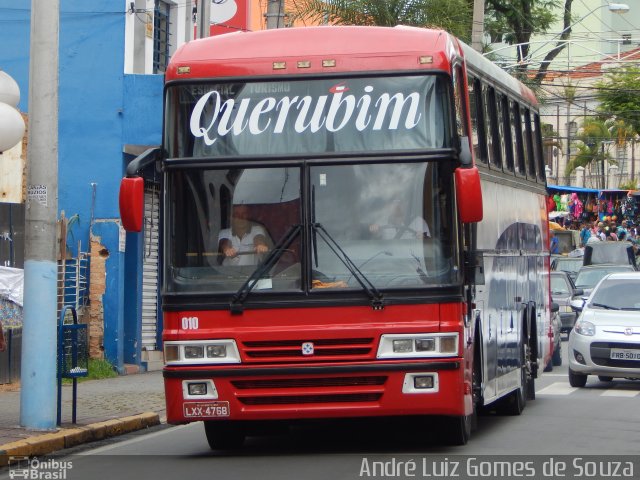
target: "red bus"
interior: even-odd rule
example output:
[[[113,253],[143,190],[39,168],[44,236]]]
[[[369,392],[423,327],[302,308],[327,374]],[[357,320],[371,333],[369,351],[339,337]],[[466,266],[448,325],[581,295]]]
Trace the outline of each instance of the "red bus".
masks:
[[[131,162],[120,190],[121,218],[127,231],[139,231],[142,225],[143,183],[147,170],[161,176],[162,208],[161,263],[165,394],[169,424],[203,421],[211,448],[237,448],[262,422],[357,417],[437,416],[444,442],[466,444],[477,410],[488,409],[518,415],[533,396],[536,372],[550,360],[547,215],[539,119],[535,97],[527,88],[444,31],[402,27],[340,27],[284,29],[230,34],[186,43],[174,55],[166,73],[163,144]]]

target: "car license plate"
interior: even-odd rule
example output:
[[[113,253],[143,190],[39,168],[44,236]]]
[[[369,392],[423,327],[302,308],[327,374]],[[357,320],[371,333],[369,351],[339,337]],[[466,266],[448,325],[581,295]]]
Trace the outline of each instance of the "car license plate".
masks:
[[[230,414],[229,402],[225,401],[219,401],[215,402],[203,402],[193,403],[191,402],[183,404],[183,408],[184,416],[188,418],[202,418],[225,417],[229,416]]]
[[[610,354],[610,359],[623,360],[633,360],[640,361],[640,350],[615,349],[611,349]]]

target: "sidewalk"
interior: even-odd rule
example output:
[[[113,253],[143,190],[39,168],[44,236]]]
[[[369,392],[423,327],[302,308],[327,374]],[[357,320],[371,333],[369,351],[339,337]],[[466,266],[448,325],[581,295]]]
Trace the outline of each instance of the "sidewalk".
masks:
[[[62,426],[55,431],[44,432],[28,430],[19,426],[20,416],[20,390],[7,385],[0,386],[0,466],[6,465],[9,456],[41,455],[91,441],[125,433],[158,424],[165,419],[165,406],[162,371],[119,376],[114,378],[78,382],[77,395],[77,423],[72,425],[72,385],[63,385],[62,404]]]

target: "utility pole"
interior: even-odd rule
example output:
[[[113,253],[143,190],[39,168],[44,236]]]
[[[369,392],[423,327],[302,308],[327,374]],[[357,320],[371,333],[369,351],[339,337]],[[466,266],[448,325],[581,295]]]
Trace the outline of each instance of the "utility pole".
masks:
[[[29,117],[27,163],[27,192],[25,220],[24,309],[20,404],[20,424],[28,429],[51,430],[56,428],[57,412],[56,378],[57,374],[57,249],[58,163],[59,10],[60,0],[32,0],[31,5],[29,88]]]
[[[284,0],[268,0],[267,11],[265,15],[267,20],[267,29],[282,28],[284,27]]]
[[[479,52],[482,52],[483,47],[482,43],[484,34],[484,12],[485,0],[474,0],[473,14],[472,33],[472,42],[471,44],[472,48]]]
[[[198,38],[206,38],[210,36],[210,16],[211,0],[198,0],[198,21],[197,26],[198,34]]]

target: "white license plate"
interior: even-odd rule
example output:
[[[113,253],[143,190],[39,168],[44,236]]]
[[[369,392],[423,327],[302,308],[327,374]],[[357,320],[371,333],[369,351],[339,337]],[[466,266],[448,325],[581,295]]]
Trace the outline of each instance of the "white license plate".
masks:
[[[220,401],[216,402],[191,402],[183,404],[183,408],[184,416],[188,418],[203,418],[224,417],[228,417],[230,414],[229,402],[225,401]]]
[[[611,349],[610,354],[610,359],[621,360],[633,360],[640,361],[640,350],[613,349]]]

